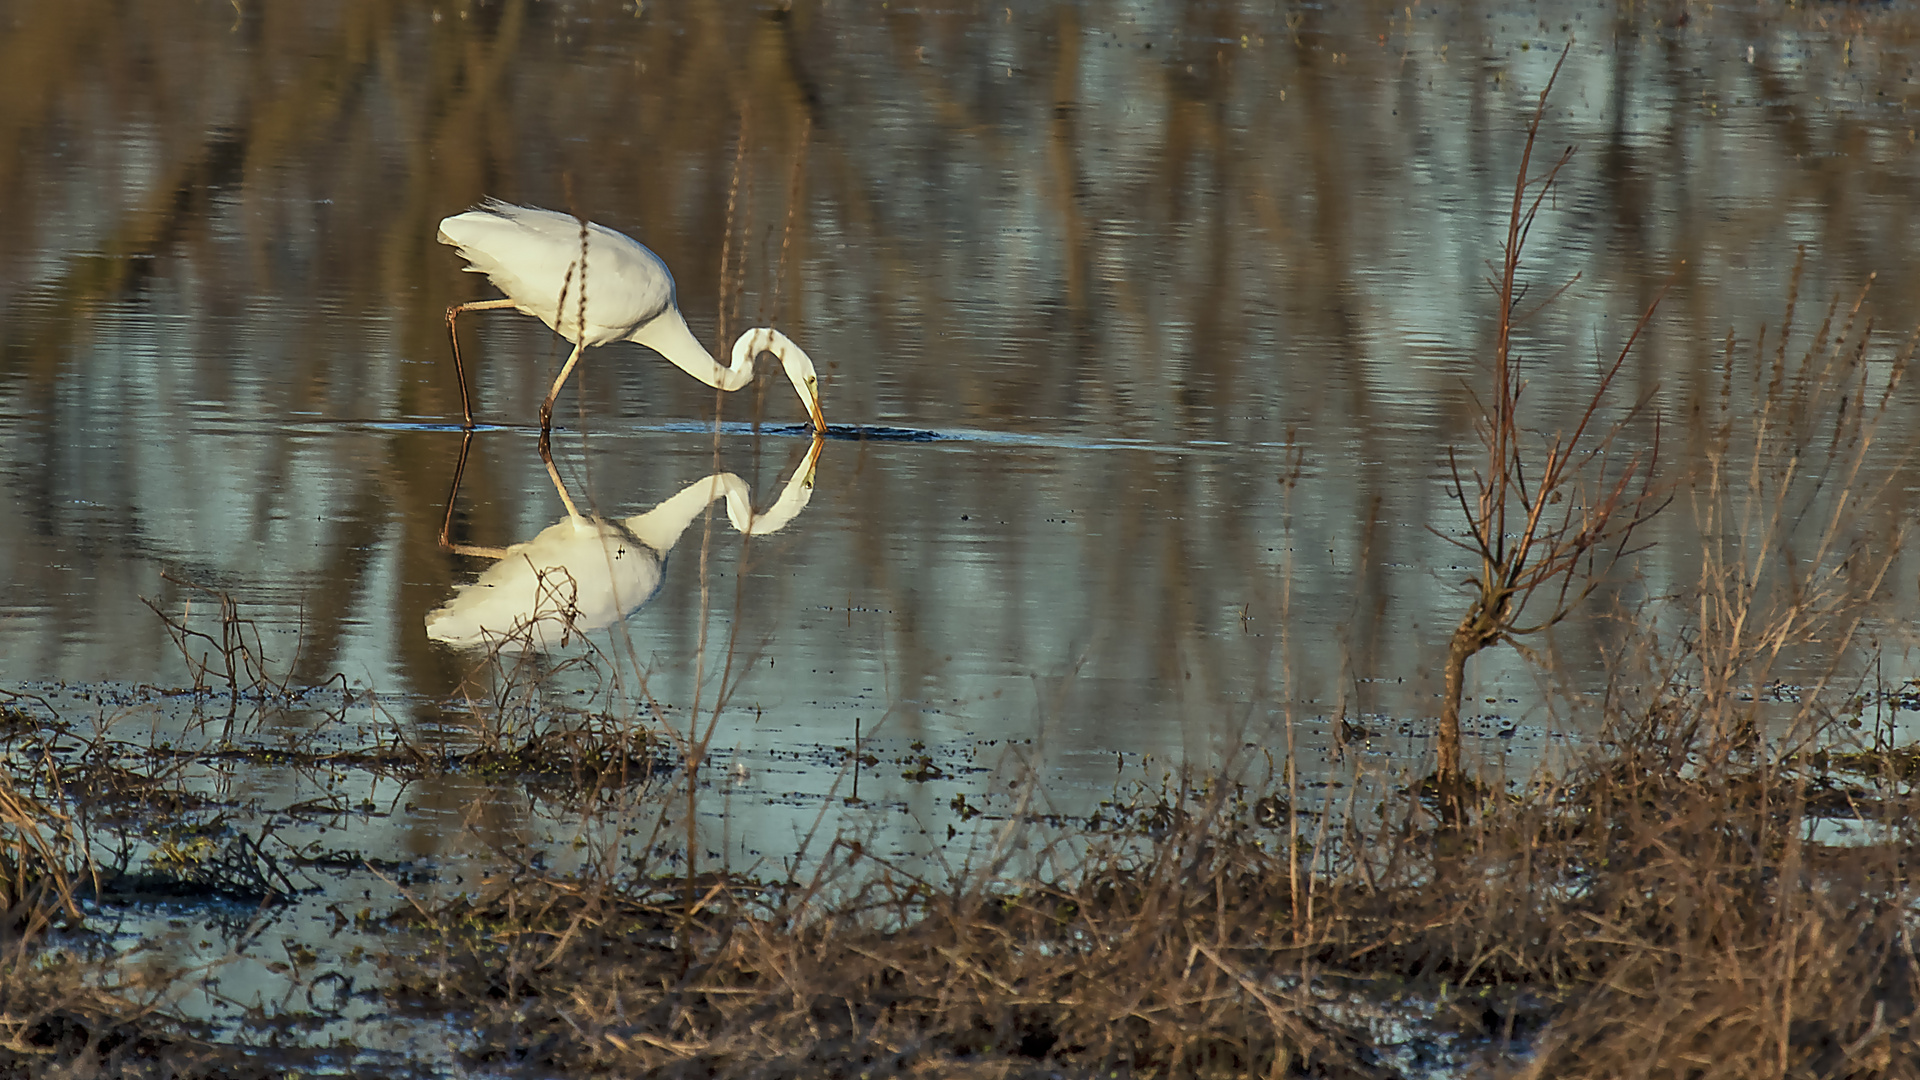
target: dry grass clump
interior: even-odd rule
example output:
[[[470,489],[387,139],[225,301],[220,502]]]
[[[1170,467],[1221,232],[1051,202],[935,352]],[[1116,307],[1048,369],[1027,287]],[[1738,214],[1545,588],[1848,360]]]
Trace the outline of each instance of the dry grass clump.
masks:
[[[473,1007],[481,1019],[475,1057],[548,1069],[664,1075],[902,1075],[921,1071],[1017,1073],[1067,1065],[1187,1075],[1384,1075],[1365,1035],[1329,1014],[1297,973],[1277,973],[1271,943],[1290,926],[1287,866],[1219,804],[1197,807],[1157,843],[1105,845],[1066,880],[1010,888],[984,871],[939,887],[872,858],[857,843],[836,844],[813,882],[759,883],[719,875],[701,878],[691,906],[681,877],[607,882],[526,880],[433,913],[442,948],[398,973],[402,993],[424,1005]]]
[[[0,950],[33,940],[62,915],[77,915],[70,869],[75,837],[68,821],[45,803],[18,789],[9,772],[0,771]]]
[[[475,1012],[475,1060],[575,1073],[777,1077],[947,1075],[1393,1076],[1405,1074],[1405,1023],[1423,1029],[1430,1052],[1454,1063],[1510,1064],[1512,1051],[1530,1049],[1529,1076],[1896,1076],[1898,1062],[1920,1060],[1910,925],[1917,895],[1906,866],[1917,841],[1908,791],[1886,793],[1869,823],[1871,842],[1838,848],[1807,839],[1834,781],[1806,761],[1702,763],[1700,730],[1677,697],[1640,716],[1558,779],[1493,797],[1469,827],[1444,826],[1407,791],[1382,804],[1374,833],[1335,828],[1305,882],[1283,839],[1225,799],[1188,804],[1157,837],[1109,837],[1050,880],[1007,881],[986,870],[938,884],[913,877],[849,842],[835,846],[818,881],[769,883],[706,875],[688,904],[685,878],[523,876],[409,921],[433,928],[436,947],[397,965],[394,993],[418,1006]]]
[[[1809,841],[1834,806],[1832,777],[1793,766],[1760,762],[1700,767],[1702,744],[1672,729],[1685,714],[1657,710],[1639,719],[1628,738],[1580,763],[1563,781],[1496,806],[1479,828],[1472,851],[1437,861],[1434,885],[1400,894],[1422,902],[1397,908],[1389,922],[1424,927],[1394,945],[1415,966],[1436,967],[1488,1000],[1488,1014],[1505,1026],[1541,1025],[1528,1075],[1566,1077],[1886,1076],[1890,1062],[1920,1060],[1920,1032],[1915,1029],[1916,968],[1909,938],[1917,889],[1907,868],[1920,837],[1912,823],[1913,794],[1906,791],[1880,802],[1864,843],[1836,847]]]
[[[96,1077],[215,1078],[285,1076],[285,1065],[251,1059],[239,1050],[210,1044],[185,1032],[179,1024],[130,999],[99,988],[84,961],[67,961],[0,967],[0,1079],[54,1076],[79,1080]]]
[[[138,1010],[87,983],[80,965],[42,948],[52,931],[80,920],[76,896],[86,863],[73,821],[52,805],[22,790],[11,768],[0,768],[0,1077],[36,1075],[55,1063],[74,1069],[74,1075],[92,1075],[109,1062],[125,1066],[123,1051],[149,1054],[160,1044],[136,1045],[138,1038],[118,1022]]]
[[[569,727],[530,735],[517,745],[489,747],[451,755],[439,762],[444,768],[483,777],[518,779],[533,789],[563,801],[576,800],[589,793],[643,783],[673,770],[673,755],[665,740],[640,731],[605,735],[589,727]]]
[[[1437,1067],[1545,1077],[1865,1077],[1911,1075],[1920,1059],[1920,972],[1910,940],[1920,893],[1908,868],[1920,844],[1912,747],[1879,722],[1863,746],[1854,723],[1869,707],[1882,719],[1909,698],[1863,687],[1875,664],[1868,629],[1893,625],[1885,581],[1906,535],[1886,496],[1900,472],[1872,463],[1908,354],[1870,364],[1861,301],[1832,308],[1796,357],[1779,337],[1755,346],[1750,389],[1730,342],[1720,401],[1697,436],[1701,467],[1682,497],[1703,525],[1697,584],[1637,621],[1639,655],[1664,658],[1621,673],[1593,709],[1605,734],[1552,773],[1504,790],[1475,785],[1469,807],[1417,783],[1355,800],[1348,808],[1302,801],[1300,792],[1217,783],[1180,789],[1118,833],[1084,822],[1047,848],[1038,827],[1015,820],[976,869],[933,882],[843,840],[818,860],[814,879],[764,882],[710,874],[695,880],[601,859],[601,871],[558,878],[528,869],[465,900],[408,913],[433,946],[395,965],[394,993],[415,1005],[476,1015],[475,1060],[580,1074],[767,1077],[945,1075],[1394,1076]],[[1026,845],[1023,864],[1051,871],[1014,876],[1000,853]]]

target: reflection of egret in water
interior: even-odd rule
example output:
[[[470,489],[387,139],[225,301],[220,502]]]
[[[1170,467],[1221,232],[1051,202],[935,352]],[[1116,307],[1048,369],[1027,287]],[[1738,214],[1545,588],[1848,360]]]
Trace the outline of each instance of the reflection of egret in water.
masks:
[[[817,432],[825,432],[815,368],[804,350],[776,330],[755,327],[742,333],[733,346],[731,367],[722,367],[692,334],[677,308],[672,274],[657,254],[624,234],[563,213],[487,199],[477,208],[443,219],[437,239],[454,247],[471,265],[466,269],[485,274],[507,297],[450,306],[447,317],[467,428],[473,427],[469,392],[453,323],[460,312],[512,308],[536,317],[575,345],[540,409],[542,431],[549,429],[554,400],[587,346],[627,340],[641,343],[708,385],[732,392],[750,383],[758,354],[769,351],[778,358],[809,412]],[[577,313],[567,299],[576,296]]]
[[[746,483],[733,473],[719,473],[696,481],[647,512],[618,521],[580,514],[562,483],[549,454],[543,453],[548,472],[567,510],[567,517],[527,541],[500,549],[452,543],[447,536],[454,501],[471,438],[463,444],[440,540],[444,549],[498,560],[473,583],[458,586],[454,596],[425,619],[428,637],[456,646],[553,647],[625,618],[649,600],[659,588],[665,557],[691,522],[715,499],[725,498],[729,522],[744,535],[763,535],[782,529],[809,504],[822,443],[818,435],[775,504],[755,514]]]

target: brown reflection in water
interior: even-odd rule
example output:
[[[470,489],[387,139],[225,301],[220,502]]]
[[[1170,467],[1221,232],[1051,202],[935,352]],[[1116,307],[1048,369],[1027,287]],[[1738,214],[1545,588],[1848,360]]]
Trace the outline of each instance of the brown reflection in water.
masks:
[[[1722,334],[1776,321],[1794,247],[1811,245],[1810,297],[1876,272],[1885,325],[1913,324],[1920,291],[1911,223],[1914,22],[1906,12],[1693,12],[1685,29],[1650,5],[1338,5],[1289,12],[1219,5],[1136,10],[1094,2],[932,14],[801,3],[789,14],[729,5],[499,4],[105,5],[0,6],[0,238],[9,514],[0,536],[13,566],[82,565],[81,582],[21,575],[59,640],[97,612],[130,610],[144,574],[82,544],[76,502],[129,525],[135,559],[257,574],[168,533],[166,519],[202,514],[241,551],[286,519],[325,518],[309,562],[293,569],[308,635],[302,677],[324,677],[359,623],[415,629],[455,572],[436,546],[438,487],[458,448],[441,432],[408,431],[310,448],[287,426],[457,416],[440,315],[448,303],[492,294],[434,241],[434,221],[486,194],[584,211],[645,241],[679,271],[680,302],[698,331],[713,329],[735,135],[749,117],[737,240],[746,251],[740,313],[751,320],[772,306],[790,166],[811,123],[782,321],[819,358],[835,419],[1267,449],[1244,459],[1164,458],[1122,466],[1092,454],[1040,490],[929,465],[1003,521],[1002,579],[1016,584],[1054,509],[1105,499],[1116,528],[1089,546],[1088,636],[1111,642],[1111,669],[1224,685],[1239,677],[1208,643],[1233,627],[1278,629],[1282,571],[1303,578],[1289,609],[1330,621],[1347,643],[1339,682],[1426,667],[1400,646],[1443,636],[1404,612],[1446,611],[1456,571],[1423,525],[1448,523],[1439,448],[1471,443],[1469,384],[1489,320],[1481,284],[1529,96],[1568,34],[1580,40],[1547,137],[1580,145],[1567,190],[1533,238],[1540,288],[1583,274],[1577,291],[1530,326],[1520,347],[1543,363],[1534,423],[1552,428],[1668,269],[1685,261],[1680,286],[1636,362],[1639,385],[1682,418],[1715,387]],[[713,396],[626,356],[598,366],[559,410],[568,425],[711,416]],[[889,535],[856,532],[857,586],[907,614],[901,649],[930,673],[950,648],[929,635],[931,569],[899,563]],[[532,329],[480,342],[489,413],[536,396],[560,350]],[[531,493],[517,470],[483,455],[473,463],[473,531],[508,536]],[[862,521],[947,512],[936,495],[868,466],[843,505]],[[393,632],[401,667],[443,687],[456,675],[420,634]],[[167,474],[118,468],[186,436],[220,445]],[[1293,533],[1282,532],[1282,445],[1305,454]],[[218,522],[191,489],[214,481],[249,496]],[[369,594],[385,546],[397,552],[396,603]],[[999,632],[1042,639],[1058,627],[1010,609]],[[293,489],[318,477],[332,501],[318,513]]]

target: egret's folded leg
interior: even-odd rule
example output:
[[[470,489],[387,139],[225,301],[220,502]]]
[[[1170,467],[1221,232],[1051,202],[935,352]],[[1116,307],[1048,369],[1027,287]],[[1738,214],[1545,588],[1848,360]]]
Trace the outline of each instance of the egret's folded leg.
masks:
[[[577,363],[585,346],[583,342],[578,343],[556,378],[541,408],[541,426],[543,433],[551,427],[551,413],[557,395]]]
[[[496,300],[472,302],[450,306],[447,312],[447,320],[458,382],[461,392],[465,427],[470,429],[474,426],[471,413],[470,396],[458,345],[455,323],[458,314],[468,311],[491,310],[516,307],[515,301],[506,298]]]
[[[489,558],[497,561],[506,557],[509,551],[507,547],[473,545],[453,543],[446,546],[446,550],[465,556]]]
[[[468,431],[464,436],[450,486],[443,522],[438,541],[442,549],[451,550],[453,545],[450,539],[450,531],[456,498],[468,459],[473,437],[472,431]]]

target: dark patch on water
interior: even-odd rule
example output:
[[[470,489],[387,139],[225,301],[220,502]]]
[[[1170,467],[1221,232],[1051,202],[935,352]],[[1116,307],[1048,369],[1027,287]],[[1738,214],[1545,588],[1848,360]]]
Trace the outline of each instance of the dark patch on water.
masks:
[[[853,441],[898,442],[926,442],[939,441],[956,437],[929,430],[883,426],[855,425],[829,425],[825,438]]]

